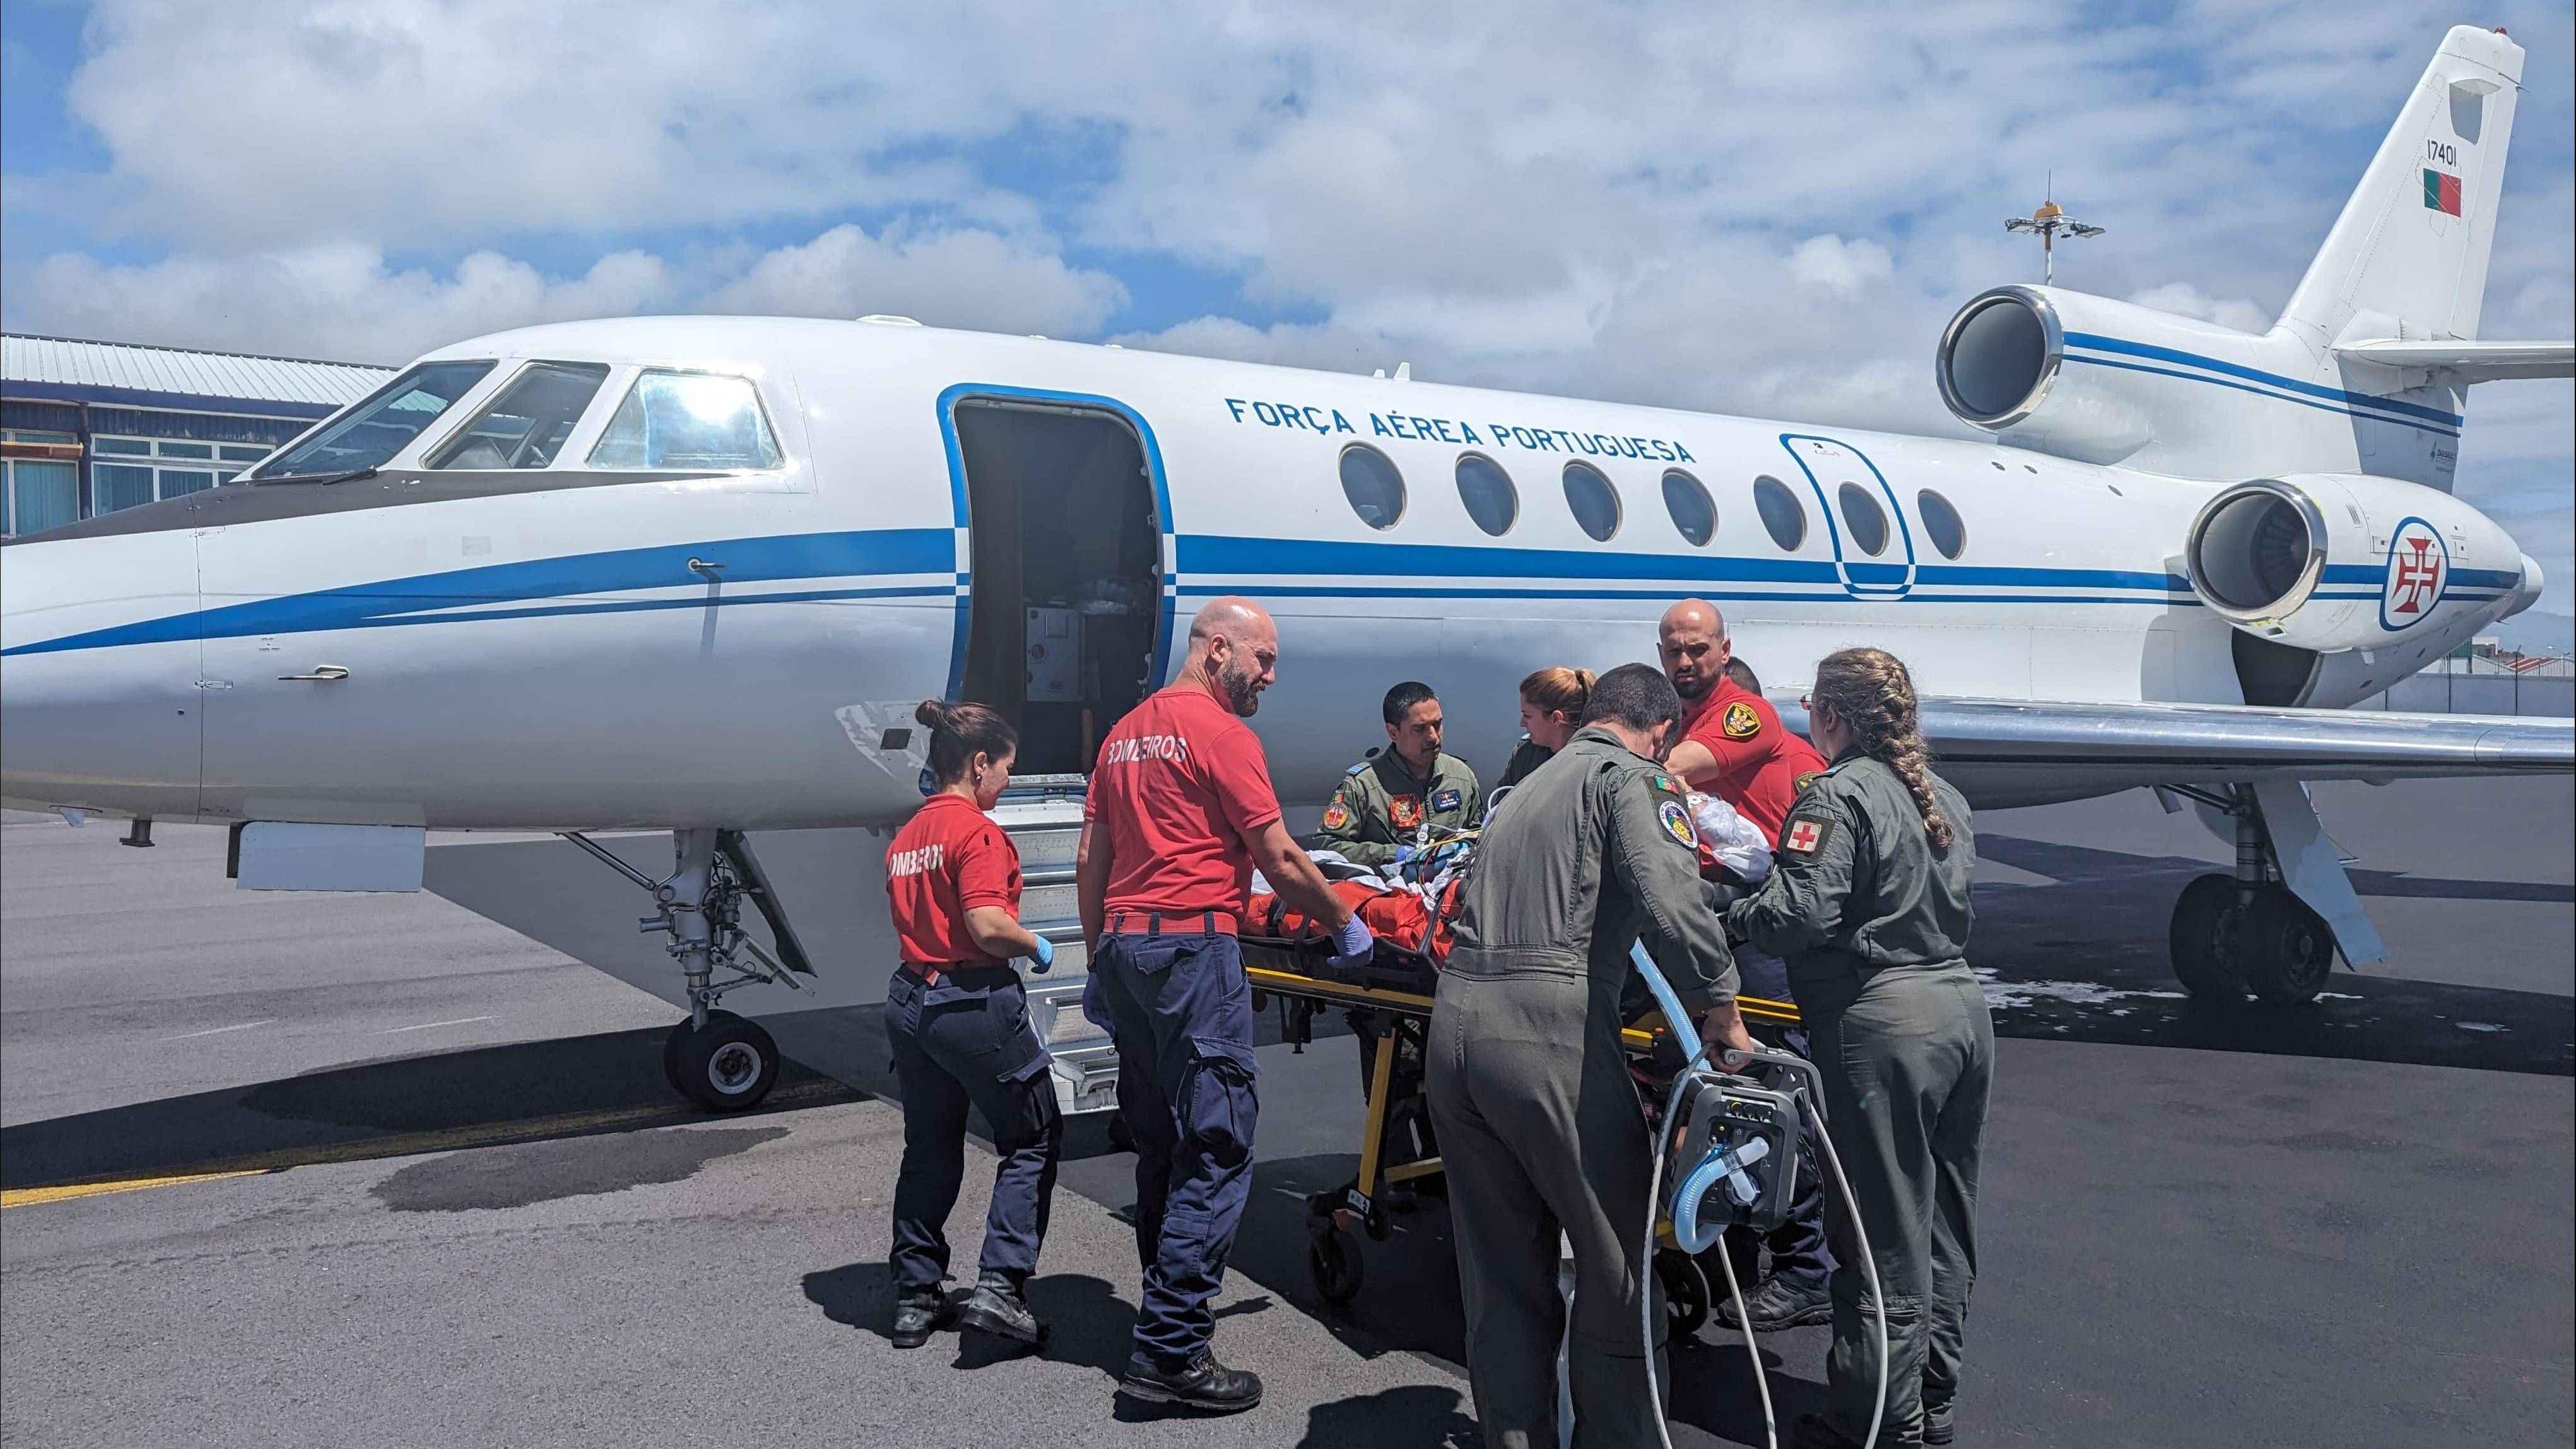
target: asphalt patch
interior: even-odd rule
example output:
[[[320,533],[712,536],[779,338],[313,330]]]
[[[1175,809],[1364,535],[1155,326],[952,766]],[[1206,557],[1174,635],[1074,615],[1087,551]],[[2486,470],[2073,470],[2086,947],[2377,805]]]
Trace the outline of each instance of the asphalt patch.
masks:
[[[373,1196],[397,1212],[444,1212],[515,1208],[557,1199],[611,1193],[638,1186],[685,1181],[716,1159],[738,1154],[788,1134],[785,1127],[744,1127],[602,1135],[458,1152],[414,1163],[395,1172],[371,1189]]]

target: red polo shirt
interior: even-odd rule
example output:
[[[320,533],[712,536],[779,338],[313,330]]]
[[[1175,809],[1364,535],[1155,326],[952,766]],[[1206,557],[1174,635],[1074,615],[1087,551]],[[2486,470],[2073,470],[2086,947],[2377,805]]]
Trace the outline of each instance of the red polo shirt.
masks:
[[[1805,777],[1826,769],[1826,762],[1806,740],[1786,730],[1775,709],[1766,699],[1722,677],[1685,725],[1685,737],[1705,746],[1717,760],[1717,777],[1693,782],[1695,787],[1720,798],[1761,829],[1766,840],[1776,848],[1780,829]]]
[[[887,888],[902,961],[918,965],[983,964],[997,961],[978,946],[964,923],[967,909],[994,905],[1017,913],[1023,879],[1015,844],[997,824],[965,798],[944,792],[932,795],[897,833],[887,853]]]
[[[1105,834],[1113,856],[1104,905],[1109,913],[1159,912],[1167,920],[1210,912],[1240,918],[1253,865],[1243,837],[1282,817],[1259,739],[1242,720],[1202,689],[1178,684],[1156,692],[1118,722],[1103,741],[1086,793],[1085,822]]]

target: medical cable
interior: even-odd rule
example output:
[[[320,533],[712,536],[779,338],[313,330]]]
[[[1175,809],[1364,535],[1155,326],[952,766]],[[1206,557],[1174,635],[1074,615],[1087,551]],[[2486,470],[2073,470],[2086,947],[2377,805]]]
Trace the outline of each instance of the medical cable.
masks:
[[[1837,1190],[1847,1207],[1869,1285],[1879,1348],[1876,1400],[1870,1427],[1860,1449],[1873,1449],[1882,1423],[1887,1394],[1889,1342],[1884,1302],[1874,1261],[1858,1208],[1826,1128],[1817,1069],[1810,1063],[1768,1052],[1751,1053],[1803,1071],[1820,1089],[1799,1095],[1813,1121]],[[1661,1131],[1672,1131],[1681,1088],[1692,1068],[1710,1056],[1710,1045],[1699,1036],[1684,1006],[1641,942],[1632,945],[1630,956],[1686,1056],[1668,1091]],[[1658,1435],[1664,1449],[1672,1449],[1664,1414],[1662,1390],[1654,1365],[1651,1277],[1665,1151],[1659,1142],[1652,1155],[1640,1288],[1642,1343]],[[1724,1265],[1763,1401],[1769,1449],[1778,1449],[1765,1371],[1730,1260]]]

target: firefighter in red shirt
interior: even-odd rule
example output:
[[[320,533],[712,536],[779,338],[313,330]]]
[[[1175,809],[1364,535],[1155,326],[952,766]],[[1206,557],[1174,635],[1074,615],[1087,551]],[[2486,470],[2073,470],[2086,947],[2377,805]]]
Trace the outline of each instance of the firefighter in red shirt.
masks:
[[[1249,990],[1236,937],[1254,867],[1289,906],[1336,932],[1340,962],[1362,959],[1373,949],[1369,931],[1335,895],[1283,824],[1260,741],[1243,722],[1275,677],[1278,635],[1270,615],[1246,599],[1220,598],[1202,607],[1190,625],[1187,661],[1175,682],[1140,703],[1108,732],[1091,775],[1076,871],[1084,935],[1092,950],[1084,1013],[1110,1031],[1118,1047],[1120,1108],[1137,1150],[1137,1239],[1144,1276],[1131,1356],[1119,1388],[1136,1398],[1218,1412],[1249,1410],[1261,1397],[1258,1377],[1220,1364],[1209,1350],[1211,1312],[1250,1187],[1257,1102]]]
[[[1659,626],[1659,661],[1685,706],[1684,739],[1669,754],[1666,766],[1697,790],[1718,797],[1755,825],[1776,852],[1783,821],[1807,782],[1826,769],[1826,762],[1809,742],[1787,731],[1755,681],[1749,686],[1734,676],[1752,672],[1735,659],[1722,613],[1703,599],[1686,599],[1668,609]],[[1831,1320],[1830,1279],[1834,1261],[1826,1236],[1812,1127],[1802,1121],[1800,1182],[1789,1220],[1764,1238],[1771,1270],[1744,1304],[1755,1330],[1767,1333]],[[1744,942],[1734,951],[1744,996],[1786,1002],[1792,998],[1786,964],[1777,956]],[[1809,1053],[1805,1030],[1765,1028],[1763,1032],[1802,1057]],[[1725,1329],[1740,1329],[1731,1300],[1718,1305],[1717,1316]],[[1753,1250],[1748,1243],[1737,1260],[1749,1269]]]
[[[930,731],[929,762],[936,789],[896,835],[887,853],[887,888],[902,959],[889,984],[884,1013],[905,1114],[905,1145],[894,1199],[891,1271],[898,1298],[891,1338],[897,1348],[917,1347],[952,1322],[1034,1346],[1047,1330],[1024,1303],[1023,1286],[1035,1267],[1049,1213],[1062,1132],[1047,1053],[1029,1024],[1025,989],[1009,959],[1027,956],[1041,972],[1053,963],[1053,945],[1017,921],[1022,878],[1016,846],[987,814],[1009,782],[1017,734],[997,713],[981,704],[922,702],[915,718]],[[976,1287],[953,1309],[943,1289],[950,1256],[943,1226],[961,1187],[969,1105],[989,1122],[998,1159]]]

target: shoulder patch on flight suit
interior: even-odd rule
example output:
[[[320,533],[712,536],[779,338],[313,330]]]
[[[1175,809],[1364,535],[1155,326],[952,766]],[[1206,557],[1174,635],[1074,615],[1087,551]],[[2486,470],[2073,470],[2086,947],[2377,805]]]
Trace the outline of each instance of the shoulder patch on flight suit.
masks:
[[[1371,762],[1364,760],[1349,767],[1346,771],[1346,775],[1353,777],[1358,777],[1368,770]]]
[[[1337,797],[1326,809],[1322,818],[1322,827],[1328,830],[1341,830],[1350,823],[1350,813],[1342,801]]]
[[[1424,817],[1422,799],[1419,795],[1407,794],[1390,797],[1388,804],[1389,818],[1398,829],[1413,829],[1420,825]]]
[[[1740,741],[1753,738],[1761,731],[1762,723],[1758,713],[1747,703],[1740,700],[1727,705],[1721,720],[1721,732],[1727,739]]]
[[[1462,793],[1456,786],[1436,792],[1431,798],[1430,807],[1434,813],[1453,811],[1461,807],[1463,801]]]
[[[1699,838],[1685,806],[1679,799],[1667,798],[1659,803],[1657,810],[1658,818],[1665,832],[1683,846],[1696,851],[1699,844]]]
[[[1793,794],[1803,793],[1812,782],[1819,778],[1825,772],[1819,771],[1806,771],[1796,775],[1793,782]]]
[[[1781,837],[1781,848],[1788,852],[1803,855],[1812,855],[1819,851],[1829,838],[1834,822],[1827,818],[1793,816],[1785,823]]]
[[[1654,789],[1662,793],[1677,795],[1682,793],[1670,775],[1660,773],[1653,776],[1652,783]]]

